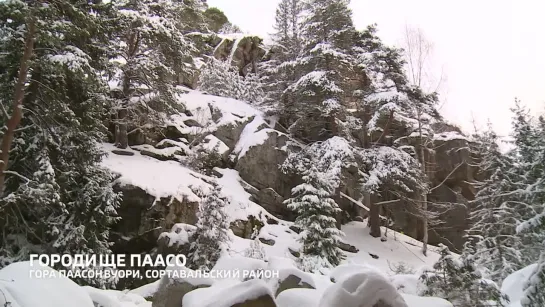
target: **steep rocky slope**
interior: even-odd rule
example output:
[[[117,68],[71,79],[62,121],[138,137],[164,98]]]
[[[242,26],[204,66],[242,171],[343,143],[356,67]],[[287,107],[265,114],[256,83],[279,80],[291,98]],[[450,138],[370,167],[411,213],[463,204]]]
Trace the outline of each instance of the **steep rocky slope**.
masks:
[[[231,206],[238,206],[235,211],[246,213],[231,215],[234,232],[248,238],[254,226],[279,219],[293,221],[294,215],[283,203],[299,180],[282,173],[280,166],[287,156],[288,149],[293,150],[305,147],[284,133],[274,129],[275,121],[247,103],[228,98],[212,96],[188,89],[187,93],[179,96],[180,102],[185,104],[187,112],[173,115],[165,125],[140,131],[130,139],[131,150],[119,151],[108,145],[106,149],[110,152],[104,163],[110,170],[121,174],[117,186],[124,194],[121,210],[122,220],[115,229],[121,239],[117,242],[121,248],[130,247],[131,251],[142,252],[152,249],[160,232],[168,230],[176,223],[194,224],[198,201],[195,190],[206,189],[209,177],[202,172],[225,178],[225,182],[241,182],[237,192],[231,187],[224,190],[236,200]],[[445,243],[455,248],[460,248],[463,242],[462,235],[467,226],[467,209],[464,204],[473,197],[473,191],[470,184],[476,170],[470,167],[469,140],[455,130],[436,134],[434,141],[433,172],[433,189],[429,198],[436,204],[432,209],[438,211],[441,224],[431,227],[430,244]],[[361,196],[357,188],[357,180],[350,177],[350,170],[346,170],[347,178],[339,192],[348,197],[339,196],[337,200],[346,213],[341,217],[342,224],[365,217],[366,213],[356,202]],[[393,219],[393,228],[418,239],[423,235],[417,232],[417,220],[399,204],[392,203],[383,206],[383,215]],[[194,165],[195,159],[206,165]]]

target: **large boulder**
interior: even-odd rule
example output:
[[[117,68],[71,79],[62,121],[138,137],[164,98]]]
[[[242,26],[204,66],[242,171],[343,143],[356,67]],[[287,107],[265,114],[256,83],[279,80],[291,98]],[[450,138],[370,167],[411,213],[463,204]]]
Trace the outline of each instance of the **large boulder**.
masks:
[[[178,223],[173,226],[170,232],[163,232],[159,237],[157,241],[157,253],[165,256],[175,254],[179,254],[188,255],[190,250],[190,246],[196,232],[197,227],[192,225],[182,223]]]
[[[198,202],[190,201],[184,197],[182,200],[174,197],[170,197],[157,199],[139,187],[127,184],[121,185],[118,184],[114,186],[115,190],[123,193],[123,198],[120,206],[117,211],[121,218],[118,223],[113,226],[112,233],[112,237],[115,243],[113,250],[120,253],[137,253],[148,252],[156,247],[157,239],[162,232],[169,231],[176,223],[195,224],[197,220],[197,214],[199,206]]]
[[[403,298],[393,285],[382,275],[369,270],[364,272],[356,273],[348,276],[326,289],[320,301],[319,307],[335,307],[339,306],[348,307],[408,307]]]
[[[230,223],[230,228],[233,232],[233,234],[241,238],[250,239],[255,230],[259,231],[264,225],[262,221],[257,218],[253,216],[248,216],[247,220],[236,220]]]
[[[240,75],[246,75],[248,71],[257,71],[255,66],[266,53],[262,45],[262,38],[255,36],[246,36],[238,33],[239,37],[223,37],[223,39],[215,49],[213,56],[217,59],[224,60],[231,60],[232,65],[238,68]]]
[[[314,283],[309,275],[303,272],[298,272],[294,269],[291,269],[292,272],[284,273],[281,279],[279,279],[275,295],[278,296],[282,292],[289,289],[301,288],[306,289],[315,289]]]
[[[213,134],[216,137],[228,146],[232,150],[238,142],[242,132],[248,123],[252,121],[255,117],[248,117],[250,118],[245,118],[234,121],[226,125],[219,126]]]
[[[70,279],[51,268],[41,264],[37,260],[34,264],[29,261],[17,262],[0,269],[0,306],[25,307],[43,306],[44,307],[65,306],[94,307],[93,302],[85,290]]]
[[[290,219],[286,216],[291,213],[279,202],[281,198],[289,198],[291,194],[291,189],[294,185],[294,179],[282,172],[280,167],[287,157],[287,150],[285,150],[291,143],[287,135],[281,133],[271,129],[267,129],[267,137],[261,144],[257,144],[248,148],[243,155],[238,158],[235,168],[239,173],[241,178],[254,187],[263,192],[258,193],[257,197],[268,202],[264,204],[270,212],[274,212],[279,218]],[[262,191],[265,189],[272,189],[268,190]],[[278,196],[274,195],[274,191]]]
[[[277,305],[280,307],[314,307],[318,306],[321,294],[322,293],[318,291],[313,289],[297,288],[289,289],[280,293],[276,298]]]
[[[280,195],[272,188],[266,188],[260,190],[254,194],[254,199],[256,203],[257,203],[269,212],[277,216],[281,216],[286,215],[287,207],[283,204],[284,198]]]

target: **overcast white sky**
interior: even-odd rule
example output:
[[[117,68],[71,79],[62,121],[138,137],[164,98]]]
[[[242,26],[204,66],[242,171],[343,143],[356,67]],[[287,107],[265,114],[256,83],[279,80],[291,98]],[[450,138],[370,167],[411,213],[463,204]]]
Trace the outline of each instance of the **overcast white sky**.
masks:
[[[434,65],[439,74],[442,67],[447,78],[442,90],[444,104],[441,111],[448,120],[461,126],[466,130],[472,129],[471,119],[473,115],[482,126],[490,119],[499,133],[505,136],[510,130],[510,115],[509,108],[513,105],[514,97],[518,97],[537,114],[545,110],[545,19],[543,15],[545,4],[542,0],[461,0],[452,1],[419,0],[352,0],[351,6],[355,23],[359,30],[369,24],[377,22],[380,37],[389,44],[401,45],[405,25],[420,27],[430,41],[434,43]],[[209,5],[217,7],[224,11],[229,19],[247,32],[265,36],[272,31],[275,10],[278,0],[208,0]]]

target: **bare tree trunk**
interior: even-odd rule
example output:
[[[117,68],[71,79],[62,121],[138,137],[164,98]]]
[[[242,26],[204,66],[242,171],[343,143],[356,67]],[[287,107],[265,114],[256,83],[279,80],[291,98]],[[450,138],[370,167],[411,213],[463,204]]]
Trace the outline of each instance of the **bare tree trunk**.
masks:
[[[381,235],[380,224],[380,205],[371,202],[371,197],[370,193],[365,192],[367,193],[364,193],[364,199],[365,205],[369,207],[369,219],[370,235],[373,237],[380,237]]]
[[[33,53],[34,49],[35,21],[31,15],[27,21],[28,30],[25,42],[24,52],[21,60],[17,82],[15,86],[13,105],[13,112],[6,124],[6,131],[2,138],[0,146],[1,151],[0,156],[0,195],[3,195],[5,187],[5,172],[7,168],[9,160],[9,155],[15,132],[15,130],[21,121],[23,114],[22,109],[25,93],[24,89],[28,72],[28,65]]]
[[[116,131],[116,138],[115,142],[117,147],[122,149],[126,149],[128,146],[128,139],[127,118],[128,110],[125,108],[123,108],[117,111],[117,119],[118,121]]]
[[[115,139],[115,143],[118,148],[124,149],[128,147],[128,131],[127,124],[128,118],[128,104],[131,93],[132,72],[125,70],[123,78],[123,97],[121,98],[122,102],[120,108],[117,112],[117,117]],[[127,37],[127,58],[130,59],[136,56],[139,48],[140,38],[139,32],[130,31]]]
[[[422,229],[423,233],[422,244],[423,242],[422,252],[424,256],[427,256],[428,242],[428,220],[426,215],[427,213],[427,192],[422,192],[421,196],[422,204],[422,210],[424,215],[422,219]],[[422,138],[423,137],[422,132],[422,124],[419,113],[419,123],[420,145],[420,154],[421,170],[424,175],[427,175],[426,169],[426,165],[425,150],[424,148],[425,144]]]

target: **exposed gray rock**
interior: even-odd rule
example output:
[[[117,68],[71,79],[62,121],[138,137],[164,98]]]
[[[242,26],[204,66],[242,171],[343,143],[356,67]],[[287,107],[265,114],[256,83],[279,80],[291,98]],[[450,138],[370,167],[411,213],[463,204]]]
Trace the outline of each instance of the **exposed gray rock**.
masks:
[[[232,150],[236,147],[235,146],[239,140],[242,132],[248,123],[252,121],[254,117],[246,118],[245,119],[237,120],[234,124],[224,125],[217,128],[217,130],[212,134],[223,142]]]
[[[184,123],[186,126],[191,127],[202,127],[201,124],[194,119],[190,119],[192,118],[185,120]]]
[[[295,275],[290,274],[284,279],[280,281],[275,296],[277,296],[283,291],[290,289],[298,288],[311,289],[315,289],[313,286],[305,282],[299,277]]]
[[[157,239],[162,232],[169,231],[175,223],[195,224],[197,220],[196,214],[198,211],[198,203],[189,201],[185,199],[181,201],[176,198],[162,198],[157,201],[155,197],[138,187],[130,185],[115,185],[114,189],[123,193],[123,198],[120,206],[117,211],[121,218],[119,222],[112,227],[112,231],[114,238],[118,233],[119,240],[114,241],[113,250],[123,253],[137,253],[148,252],[156,247]],[[121,237],[128,239],[121,239]]]
[[[360,250],[354,246],[347,243],[341,242],[339,242],[339,248],[344,251],[352,253],[356,253]]]
[[[250,239],[254,231],[254,228],[259,231],[265,224],[253,216],[249,216],[247,220],[237,220],[231,223],[230,228],[236,236],[243,238]]]
[[[278,216],[285,215],[285,212],[288,210],[286,206],[283,202],[284,198],[280,195],[272,188],[266,188],[258,191],[255,195],[255,202],[262,206],[266,210],[271,213]]]
[[[298,234],[300,234],[302,231],[302,229],[295,225],[292,225],[288,228]]]
[[[298,258],[300,257],[300,252],[298,251],[296,251],[288,247],[289,252],[295,257]]]
[[[177,159],[174,155],[169,155],[156,151],[145,150],[141,150],[140,153],[141,155],[148,156],[155,159],[162,161],[178,161],[178,157]],[[180,150],[179,154],[183,154],[182,150],[181,152]]]
[[[261,242],[268,245],[273,246],[275,243],[275,241],[271,239],[269,239],[261,238],[260,236],[259,241]]]
[[[267,132],[268,137],[262,144],[250,147],[246,153],[237,160],[235,168],[239,173],[241,178],[257,189],[261,190],[270,188],[283,198],[290,197],[292,187],[295,186],[294,179],[289,177],[280,170],[280,167],[287,157],[287,153],[283,148],[288,145],[288,137],[284,134],[271,129]],[[278,208],[277,210],[273,210],[278,217],[289,220],[294,218],[289,210]],[[276,196],[267,200],[273,203],[277,201],[272,201]],[[262,198],[265,195],[261,194]]]
[[[134,154],[134,152],[120,149],[115,149],[111,151],[113,153],[118,155],[127,156],[133,156]]]
[[[246,36],[240,40],[230,39],[225,39],[216,47],[213,55],[216,59],[227,60],[232,54],[232,65],[238,68],[240,75],[246,75],[248,71],[255,71],[255,64],[264,56],[266,52],[262,45],[262,39],[256,36]],[[236,41],[238,45],[234,45]]]

